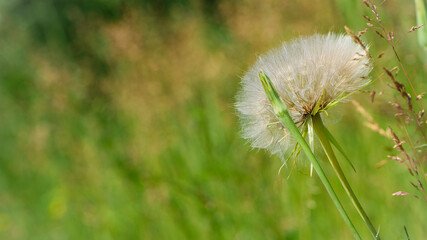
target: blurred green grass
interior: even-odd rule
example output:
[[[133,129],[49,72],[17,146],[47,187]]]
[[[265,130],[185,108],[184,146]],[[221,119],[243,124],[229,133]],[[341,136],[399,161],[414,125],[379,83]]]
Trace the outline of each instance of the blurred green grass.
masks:
[[[263,151],[252,151],[241,138],[233,104],[240,78],[258,55],[295,36],[330,31],[343,32],[343,24],[360,31],[365,28],[362,15],[370,13],[359,1],[265,1],[261,3],[253,1],[124,1],[116,0],[34,1],[16,0],[0,4],[0,149],[0,239],[351,239],[351,235],[316,177],[310,178],[304,172],[294,171],[284,170],[278,175],[281,162]],[[375,165],[394,152],[390,141],[365,127],[363,116],[356,112],[352,104],[341,104],[342,119],[330,129],[343,144],[358,171],[356,175],[346,168],[350,181],[374,223],[379,224],[383,239],[405,239],[403,228],[405,224],[413,240],[425,237],[426,204],[412,197],[391,197],[392,192],[411,189],[406,169],[389,159],[380,169]],[[416,41],[416,34],[405,34],[415,22],[412,3],[390,2],[379,5],[383,22],[399,36],[398,49],[418,92],[424,92],[427,62]],[[384,41],[374,34],[368,33],[365,38],[374,54],[387,50],[372,76],[379,79],[373,89],[385,92],[371,105],[368,94],[360,94],[356,98],[375,118],[383,129],[389,125],[398,128],[388,101],[398,96],[386,86],[387,80],[379,66],[393,67],[397,64]],[[345,205],[359,228],[365,229],[349,205]]]

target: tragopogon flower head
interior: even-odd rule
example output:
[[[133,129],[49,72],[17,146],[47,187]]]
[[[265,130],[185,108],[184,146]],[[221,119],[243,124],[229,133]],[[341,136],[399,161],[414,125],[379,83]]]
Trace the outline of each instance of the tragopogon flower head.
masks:
[[[258,74],[261,70],[269,77],[276,88],[280,96],[287,105],[289,113],[296,124],[303,128],[310,116],[323,112],[346,98],[352,93],[367,85],[371,81],[367,76],[371,70],[370,60],[363,48],[354,42],[350,36],[330,34],[326,35],[315,35],[308,37],[302,37],[260,56],[258,60],[242,79],[242,88],[237,97],[236,106],[240,116],[243,130],[243,137],[249,140],[253,148],[264,148],[270,150],[273,154],[284,153],[292,142],[287,131],[274,114],[270,103],[259,80]]]

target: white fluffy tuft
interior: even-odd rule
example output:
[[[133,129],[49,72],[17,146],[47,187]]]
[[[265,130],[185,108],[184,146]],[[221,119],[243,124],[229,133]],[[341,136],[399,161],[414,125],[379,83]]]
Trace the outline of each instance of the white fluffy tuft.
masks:
[[[337,101],[339,97],[358,90],[371,81],[367,76],[371,70],[369,59],[363,49],[348,36],[329,33],[328,35],[315,35],[308,37],[301,37],[289,43],[285,43],[280,47],[260,56],[258,60],[242,79],[242,88],[238,94],[236,105],[242,125],[242,136],[251,142],[252,147],[266,149],[272,153],[282,155],[289,147],[293,141],[290,135],[274,114],[259,79],[258,74],[261,70],[268,75],[279,94],[289,108],[289,112],[297,126],[303,124],[317,102],[321,100],[321,110],[333,101]]]

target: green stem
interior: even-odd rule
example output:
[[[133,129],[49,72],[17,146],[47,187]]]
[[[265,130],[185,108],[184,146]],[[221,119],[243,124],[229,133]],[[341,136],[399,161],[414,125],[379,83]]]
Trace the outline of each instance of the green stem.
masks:
[[[339,200],[319,163],[297,127],[288,112],[285,104],[278,94],[267,75],[260,71],[259,77],[263,86],[267,96],[273,108],[274,113],[293,136],[301,147],[308,159],[309,159],[332,200],[338,210],[346,223],[349,227],[352,232],[355,239],[361,240],[360,236]]]
[[[354,206],[365,223],[369,229],[370,233],[372,234],[374,238],[378,240],[380,239],[375,228],[372,224],[369,218],[358,200],[344,174],[337,160],[327,136],[325,127],[319,114],[317,114],[312,117],[313,127],[330,162],[346,192]]]

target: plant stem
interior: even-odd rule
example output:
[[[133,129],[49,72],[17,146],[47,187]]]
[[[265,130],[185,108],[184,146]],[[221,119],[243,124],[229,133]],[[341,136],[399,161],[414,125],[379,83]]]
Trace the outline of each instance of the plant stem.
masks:
[[[379,240],[381,238],[377,234],[377,232],[375,228],[372,224],[369,218],[358,200],[344,174],[337,160],[330,143],[325,131],[325,127],[323,124],[320,114],[317,114],[312,117],[313,127],[329,160],[341,183],[354,206],[365,223],[369,229],[370,233],[372,234],[375,239]]]
[[[293,136],[301,147],[308,159],[309,159],[332,200],[338,210],[346,223],[349,227],[352,232],[355,239],[361,240],[360,236],[339,200],[319,163],[297,127],[288,112],[285,104],[278,94],[267,75],[260,71],[259,77],[263,86],[267,96],[273,108],[274,113]]]

